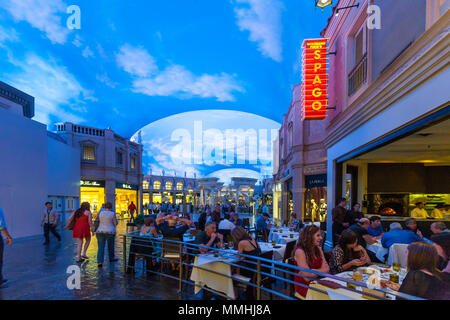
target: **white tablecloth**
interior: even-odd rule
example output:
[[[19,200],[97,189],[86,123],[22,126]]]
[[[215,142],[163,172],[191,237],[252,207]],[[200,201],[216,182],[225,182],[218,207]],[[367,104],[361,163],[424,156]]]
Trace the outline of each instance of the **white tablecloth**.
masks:
[[[278,244],[275,246],[280,248],[274,248],[271,243],[263,242],[258,242],[259,245],[262,251],[262,253],[267,252],[273,250],[273,260],[281,260],[283,259],[286,248],[286,245],[284,244]]]
[[[326,287],[327,292],[331,300],[366,300],[361,294],[350,291],[343,288],[333,289]],[[352,274],[353,276],[353,271],[347,271],[334,275],[336,276],[349,279],[353,279]],[[324,280],[332,282],[340,285],[344,287],[347,285],[345,281],[341,281],[331,278],[324,278],[320,280]],[[403,281],[403,280],[406,275],[406,269],[402,269],[399,278],[400,285]],[[389,273],[381,273],[381,279],[385,280],[389,280]],[[312,290],[308,290],[308,292],[306,299],[308,300],[312,300],[308,295],[313,295],[316,293]],[[365,282],[370,275],[364,274],[363,277],[363,282]],[[357,286],[355,290],[362,291],[362,287]],[[389,295],[391,299],[395,300],[395,296]],[[392,268],[390,268],[390,272],[393,272]]]
[[[382,262],[386,261],[385,260],[385,255],[388,254],[388,249],[383,247],[380,240],[377,241],[377,242],[371,245],[367,245],[366,249],[371,251],[371,252],[375,253],[376,257]]]
[[[230,278],[204,270],[199,269],[194,267],[191,274],[191,280],[195,282],[198,285],[207,286],[212,289],[225,294],[235,300],[235,294],[233,284],[233,280]],[[201,254],[195,257],[194,266],[200,266],[209,270],[221,273],[228,276],[232,276],[231,270],[231,266],[225,263],[225,261],[236,262],[239,258],[228,257],[230,258],[218,257],[214,257],[213,254]],[[195,295],[202,289],[195,285]]]
[[[278,232],[273,232],[272,230],[269,234],[269,241],[274,241],[274,240],[279,244],[285,244],[288,242],[292,241],[296,241],[298,240],[299,232],[289,231],[287,230],[286,232],[284,229],[282,233]],[[291,239],[291,235],[293,236]]]

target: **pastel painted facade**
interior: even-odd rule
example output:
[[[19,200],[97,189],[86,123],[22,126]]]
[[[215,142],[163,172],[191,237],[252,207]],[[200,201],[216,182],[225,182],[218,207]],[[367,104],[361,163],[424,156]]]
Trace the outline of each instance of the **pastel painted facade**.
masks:
[[[358,202],[363,204],[363,213],[372,214],[366,205],[371,193],[370,187],[371,183],[368,173],[375,163],[412,163],[424,165],[431,161],[445,175],[449,173],[448,161],[450,153],[443,151],[438,154],[436,150],[450,150],[444,134],[449,131],[445,129],[433,131],[433,126],[438,122],[449,120],[449,105],[450,95],[448,84],[450,80],[449,57],[450,38],[448,31],[450,16],[448,1],[439,0],[377,1],[339,0],[334,9],[360,3],[359,8],[348,9],[330,17],[327,27],[322,31],[322,36],[329,39],[329,51],[337,53],[330,56],[330,73],[329,105],[336,105],[336,110],[329,110],[326,127],[326,136],[323,142],[327,150],[328,208],[327,231],[332,229],[331,211],[339,197],[346,197],[349,203]],[[381,29],[369,29],[367,23],[367,8],[374,3],[381,8]],[[431,131],[418,131],[423,139],[416,135],[405,139],[402,144],[393,142],[424,128]],[[327,232],[326,249],[332,248],[332,232]],[[441,193],[450,193],[443,182]],[[394,173],[385,174],[386,180]],[[427,145],[430,152],[426,153]]]
[[[128,212],[128,207],[132,202],[137,206],[138,213],[142,207],[142,146],[118,135],[109,129],[101,129],[77,125],[67,122],[56,124],[56,134],[70,145],[78,150],[78,161],[81,165],[80,177],[81,181],[81,201],[89,202],[94,213],[99,211],[102,204],[111,202],[117,213]]]
[[[277,157],[274,161],[276,170],[273,176],[273,200],[274,218],[282,223],[287,222],[291,219],[292,212],[299,219],[308,220],[313,219],[318,222],[320,217],[312,213],[311,200],[304,182],[308,176],[318,175],[322,175],[326,174],[326,151],[322,142],[325,137],[326,120],[305,121],[301,121],[301,84],[293,88],[293,97],[292,102],[287,112],[284,116],[282,125],[279,131],[278,142],[278,152],[273,153]],[[322,199],[326,200],[326,188],[317,201],[318,203]]]

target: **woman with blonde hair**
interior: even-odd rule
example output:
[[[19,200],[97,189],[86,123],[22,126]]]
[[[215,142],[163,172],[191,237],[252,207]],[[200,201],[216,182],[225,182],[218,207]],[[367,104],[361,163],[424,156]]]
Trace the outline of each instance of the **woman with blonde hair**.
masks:
[[[74,219],[73,234],[73,238],[77,240],[77,263],[83,262],[86,259],[88,259],[86,253],[90,243],[91,237],[91,230],[93,230],[92,219],[92,214],[90,211],[90,204],[87,202],[83,202],[80,207],[73,213],[69,219]],[[83,252],[81,255],[83,244],[83,239],[85,242]]]
[[[441,274],[437,268],[439,257],[436,248],[432,245],[425,242],[415,242],[408,245],[407,260],[407,266],[408,272],[402,284],[387,282],[386,285],[394,290],[417,297],[433,300],[443,300],[449,298],[449,287],[441,280]]]
[[[293,251],[294,264],[299,267],[324,273],[328,273],[330,269],[320,245],[323,238],[319,228],[313,224],[304,228],[300,233],[298,241],[294,250]],[[317,274],[304,271],[298,271],[294,281],[301,284],[308,285],[312,280],[308,278],[319,278]],[[295,291],[305,299],[308,289],[309,288],[298,285],[295,285]]]

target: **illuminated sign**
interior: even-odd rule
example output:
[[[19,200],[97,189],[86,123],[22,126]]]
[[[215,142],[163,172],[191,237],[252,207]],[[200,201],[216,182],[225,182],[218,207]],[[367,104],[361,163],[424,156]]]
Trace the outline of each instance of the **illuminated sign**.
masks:
[[[116,183],[116,188],[119,189],[136,190],[138,190],[138,187],[135,185],[123,183]]]
[[[83,187],[105,187],[105,183],[104,181],[94,180],[80,180],[80,186]]]
[[[328,83],[328,64],[327,39],[309,39],[303,41],[303,57],[302,96],[302,120],[321,120],[326,118],[326,112],[328,105],[328,95],[327,91]]]

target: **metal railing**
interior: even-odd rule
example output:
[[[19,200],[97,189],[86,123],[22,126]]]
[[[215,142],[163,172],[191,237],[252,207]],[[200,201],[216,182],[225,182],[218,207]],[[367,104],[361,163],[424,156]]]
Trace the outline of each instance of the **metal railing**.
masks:
[[[178,281],[178,294],[190,289],[185,285],[190,285],[209,292],[217,296],[227,299],[236,299],[241,288],[246,286],[246,290],[252,290],[256,300],[261,300],[263,293],[269,294],[271,299],[275,295],[279,299],[298,300],[295,294],[294,285],[307,288],[328,296],[326,288],[341,289],[361,295],[366,299],[381,300],[389,300],[397,297],[412,300],[422,300],[421,298],[381,288],[371,288],[365,283],[346,278],[296,266],[292,264],[259,257],[242,254],[226,249],[218,249],[196,244],[169,239],[140,236],[138,230],[122,234],[123,246],[123,274],[136,273],[135,263],[137,256],[147,264],[143,273],[158,275]],[[234,293],[218,291],[214,289],[214,282],[210,287],[198,281],[190,280],[190,276],[195,269],[197,273],[202,271],[217,275],[218,282],[221,277],[232,280]],[[249,277],[242,277],[233,272],[222,273],[195,262],[201,254],[202,249],[213,255],[215,259],[235,270],[246,270],[253,276]],[[313,281],[309,285],[301,283],[295,281],[294,277],[299,275],[300,271],[315,275],[311,276],[302,274],[301,277]],[[177,274],[166,269],[169,264],[176,267]],[[327,280],[329,279],[346,283],[346,286]],[[320,289],[316,284],[323,285]]]
[[[348,79],[348,96],[350,96],[354,94],[362,85],[364,83],[367,81],[367,53],[364,55],[359,62],[349,74]]]

